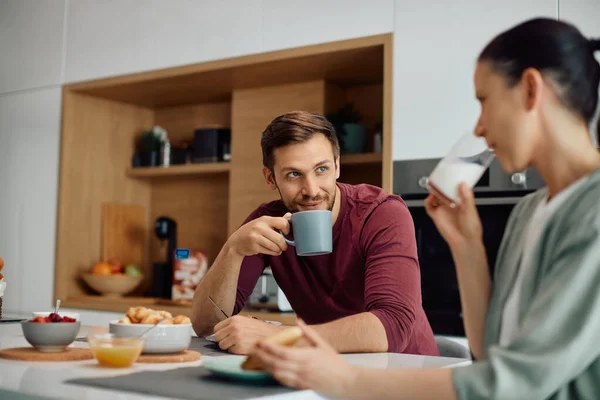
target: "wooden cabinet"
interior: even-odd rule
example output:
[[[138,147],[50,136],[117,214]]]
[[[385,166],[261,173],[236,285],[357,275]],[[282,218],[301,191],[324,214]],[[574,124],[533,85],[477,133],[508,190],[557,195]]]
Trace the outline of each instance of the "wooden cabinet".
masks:
[[[324,114],[347,102],[352,102],[363,115],[369,137],[373,135],[377,121],[383,114],[383,153],[373,153],[370,145],[364,154],[342,155],[340,181],[353,183],[368,182],[391,191],[391,106],[392,38],[389,34],[191,65],[113,78],[66,85],[63,89],[63,117],[55,282],[55,296],[63,300],[65,306],[120,311],[129,303],[164,305],[160,300],[136,297],[113,301],[93,295],[80,281],[81,272],[88,271],[101,255],[101,204],[108,202],[143,206],[146,216],[144,268],[144,283],[133,295],[142,296],[152,284],[152,261],[160,257],[160,244],[153,232],[153,222],[159,216],[169,216],[178,222],[178,246],[204,249],[212,262],[229,236],[255,208],[263,202],[277,198],[277,194],[269,189],[262,176],[261,133],[273,118],[288,111],[300,109]],[[134,140],[140,133],[155,124],[165,127],[173,141],[192,138],[194,129],[215,124],[232,129],[232,161],[223,163],[176,165],[170,167],[131,168]]]

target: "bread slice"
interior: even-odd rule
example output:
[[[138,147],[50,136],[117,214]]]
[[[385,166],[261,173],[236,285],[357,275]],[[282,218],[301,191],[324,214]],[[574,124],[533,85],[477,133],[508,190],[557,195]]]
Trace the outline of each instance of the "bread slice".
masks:
[[[291,347],[294,346],[303,335],[302,330],[298,327],[292,327],[281,331],[271,336],[261,340],[260,342],[265,342],[279,344],[279,345]],[[257,359],[249,355],[246,360],[242,363],[241,368],[245,370],[257,370],[255,371],[263,370],[264,368],[261,362]]]

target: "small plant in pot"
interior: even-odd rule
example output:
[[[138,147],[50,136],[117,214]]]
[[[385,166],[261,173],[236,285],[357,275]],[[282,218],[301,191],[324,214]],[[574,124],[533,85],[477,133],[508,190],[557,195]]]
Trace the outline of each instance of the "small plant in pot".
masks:
[[[336,111],[326,115],[326,117],[335,127],[338,137],[342,154],[350,154],[363,152],[366,144],[366,127],[360,123],[362,116],[355,108],[353,103],[347,103]]]
[[[161,164],[161,151],[165,143],[168,142],[167,133],[164,129],[159,126],[154,126],[152,129],[142,132],[139,138],[138,147],[141,158],[142,165],[147,166],[157,166]]]

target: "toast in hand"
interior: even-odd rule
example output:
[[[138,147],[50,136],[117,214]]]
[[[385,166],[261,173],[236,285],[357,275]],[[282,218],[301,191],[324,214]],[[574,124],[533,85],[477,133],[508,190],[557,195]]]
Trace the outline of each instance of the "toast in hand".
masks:
[[[278,344],[282,346],[286,346],[290,347],[294,346],[303,335],[302,330],[298,327],[291,327],[291,328],[283,330],[271,336],[261,340],[260,342],[265,342]],[[241,368],[245,370],[251,370],[260,371],[264,369],[263,365],[259,360],[252,356],[248,356],[246,360],[242,363]]]

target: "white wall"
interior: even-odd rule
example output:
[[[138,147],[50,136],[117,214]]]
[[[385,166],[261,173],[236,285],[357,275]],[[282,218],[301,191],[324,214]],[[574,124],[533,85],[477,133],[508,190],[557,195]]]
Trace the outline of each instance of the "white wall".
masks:
[[[440,6],[437,0],[421,0],[412,7],[408,7],[409,2],[398,0],[396,6],[394,45],[393,142],[393,160],[442,157],[461,134],[473,129],[480,109],[475,99],[472,76],[478,54],[489,40],[498,33],[521,21],[537,16],[558,17],[557,0],[470,0],[456,1],[450,6]]]
[[[3,0],[0,5],[0,94],[30,88],[60,84],[61,80],[63,29],[65,2],[61,0],[42,1],[36,0]]]
[[[35,310],[51,304],[54,278],[54,253],[57,201],[57,185],[59,145],[61,91],[59,87],[53,87],[26,91],[0,96],[0,218],[2,222],[0,232],[0,253],[5,262],[4,274],[7,287],[3,297],[3,309],[8,311]]]
[[[65,0],[3,0],[0,5],[0,96],[0,253],[6,264],[3,272],[7,285],[3,298],[3,310],[7,312],[39,309],[50,305],[53,297],[55,232],[57,197],[61,94],[60,86],[63,72],[63,44]]]
[[[263,9],[262,16],[263,34],[262,51],[269,51],[353,38],[393,32],[394,28],[394,0],[311,0],[297,1],[263,0]]]
[[[66,81],[71,82],[131,73],[261,52],[261,0],[183,1],[146,0],[124,1],[73,0],[68,2],[68,17],[66,41],[67,54],[66,63]]]
[[[476,56],[488,40],[511,25],[534,16],[559,17],[558,0],[459,0],[443,6],[432,0],[307,0],[300,2],[289,0],[174,0],[170,1],[156,0],[2,0],[0,4],[0,159],[0,222],[0,255],[7,260],[6,273],[10,285],[5,298],[5,310],[24,311],[50,307],[52,298],[58,162],[61,84],[267,51],[384,33],[394,32],[394,160],[442,156],[460,133],[473,127],[479,108],[473,97],[472,76]],[[586,34],[600,36],[598,0],[560,0],[560,15],[580,26]]]

